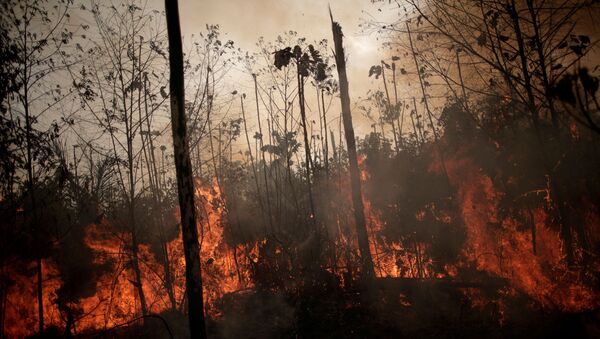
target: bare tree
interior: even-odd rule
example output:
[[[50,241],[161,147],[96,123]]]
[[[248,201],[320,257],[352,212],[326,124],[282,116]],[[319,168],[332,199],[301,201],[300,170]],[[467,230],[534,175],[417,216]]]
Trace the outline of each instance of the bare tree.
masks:
[[[203,295],[200,256],[200,250],[196,225],[196,215],[194,199],[194,189],[193,176],[189,148],[185,115],[185,103],[183,57],[178,8],[178,1],[165,0],[169,46],[171,119],[179,201],[181,212],[181,223],[186,265],[186,287],[189,309],[189,322],[190,334],[192,338],[206,338],[206,332],[204,318]]]
[[[140,207],[140,197],[146,188],[143,165],[145,159],[149,183],[151,188],[155,186],[154,181],[158,179],[151,162],[154,151],[151,146],[157,134],[152,129],[152,117],[166,99],[165,95],[158,96],[158,83],[164,78],[155,73],[163,73],[160,69],[160,62],[165,59],[160,45],[164,43],[164,32],[159,23],[153,25],[154,15],[132,3],[126,3],[121,6],[103,6],[95,3],[90,10],[96,23],[100,37],[90,51],[90,59],[76,75],[70,68],[73,83],[80,93],[92,93],[88,95],[81,95],[82,101],[102,132],[108,136],[106,141],[110,148],[110,156],[120,160],[115,162],[126,213],[126,225],[130,235],[129,250],[129,259],[133,273],[132,281],[137,291],[142,315],[149,314],[148,304],[143,288],[144,284],[140,265],[139,250],[140,238],[145,235],[140,231],[142,226],[137,211]],[[168,275],[168,265],[165,260],[165,271]]]
[[[30,0],[28,1],[7,1],[2,4],[2,14],[0,18],[2,29],[12,41],[9,47],[15,55],[13,60],[7,59],[8,64],[16,73],[16,78],[9,81],[17,100],[13,103],[9,98],[1,97],[9,100],[8,108],[11,118],[17,121],[22,117],[25,123],[24,136],[24,144],[19,146],[24,152],[24,168],[30,208],[29,215],[31,219],[33,235],[38,243],[35,250],[37,285],[38,330],[40,334],[44,329],[42,246],[45,236],[39,223],[38,208],[35,191],[36,183],[45,170],[42,162],[48,152],[44,151],[44,141],[58,133],[59,125],[46,126],[49,132],[41,132],[35,126],[44,114],[58,107],[69,94],[64,92],[59,85],[53,83],[58,72],[68,66],[67,59],[69,55],[63,48],[73,39],[73,32],[66,27],[69,18],[70,2],[60,1],[53,5],[43,0]],[[43,99],[54,98],[50,103],[40,104]],[[37,168],[36,163],[43,165]]]
[[[361,257],[363,274],[368,277],[375,277],[373,261],[370,250],[365,218],[360,178],[360,174],[358,166],[355,137],[350,108],[350,101],[347,74],[346,73],[346,63],[343,45],[343,35],[341,26],[333,20],[333,17],[330,11],[332,25],[333,39],[335,47],[335,57],[339,80],[339,84],[343,121],[348,152],[353,205],[358,241]]]

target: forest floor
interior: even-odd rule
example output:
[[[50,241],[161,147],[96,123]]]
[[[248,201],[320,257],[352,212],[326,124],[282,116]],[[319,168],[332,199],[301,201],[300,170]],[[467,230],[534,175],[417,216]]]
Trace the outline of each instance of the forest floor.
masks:
[[[342,288],[326,284],[305,288],[299,293],[285,293],[267,290],[250,289],[226,295],[217,304],[220,314],[207,320],[208,338],[447,338],[600,338],[600,310],[583,313],[568,313],[557,311],[548,311],[523,295],[511,292],[498,281],[476,284],[460,282],[405,279],[379,279],[368,286],[354,286],[350,288]],[[187,318],[176,312],[166,312],[155,318],[148,318],[145,324],[131,325],[83,336],[97,338],[187,338]],[[57,331],[49,329],[44,337],[49,338],[60,337]]]

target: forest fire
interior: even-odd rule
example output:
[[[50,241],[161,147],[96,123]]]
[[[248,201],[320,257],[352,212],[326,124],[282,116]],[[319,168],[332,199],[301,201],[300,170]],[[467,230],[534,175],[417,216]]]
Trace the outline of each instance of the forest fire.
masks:
[[[368,231],[371,251],[375,264],[375,272],[377,277],[410,278],[420,279],[429,278],[443,278],[447,274],[440,272],[434,272],[431,268],[431,259],[427,254],[427,243],[413,242],[411,249],[405,248],[400,242],[387,242],[384,235],[382,234],[385,226],[381,218],[381,212],[372,207],[371,201],[363,195],[363,200],[368,227]],[[370,176],[364,164],[365,158],[360,156],[359,161],[359,165],[361,169],[361,181],[366,182]],[[424,211],[415,216],[419,219]]]
[[[457,197],[460,201],[462,214],[467,230],[467,239],[463,253],[467,265],[474,264],[478,270],[484,271],[507,280],[513,288],[530,296],[546,308],[577,312],[595,309],[599,306],[600,295],[584,283],[585,278],[575,270],[568,267],[564,253],[563,244],[558,231],[552,230],[547,226],[549,215],[545,210],[539,207],[529,211],[529,226],[520,224],[518,220],[510,219],[499,222],[497,206],[499,193],[495,189],[490,178],[483,175],[469,159],[459,159],[447,163],[448,175],[457,188]],[[550,199],[548,191],[544,191],[545,199]]]
[[[411,249],[398,242],[388,242],[384,235],[385,225],[381,215],[365,195],[363,199],[376,274],[378,278],[435,279],[470,279],[460,275],[462,269],[471,267],[507,281],[507,288],[529,296],[545,309],[580,312],[597,308],[599,300],[597,292],[583,282],[575,270],[567,266],[559,233],[546,227],[548,213],[539,207],[530,212],[535,231],[528,229],[515,220],[509,219],[498,225],[498,195],[491,181],[468,159],[447,159],[446,167],[452,184],[456,187],[467,237],[457,263],[445,266],[443,271],[435,271],[427,243],[414,243]],[[86,297],[62,305],[56,301],[63,282],[60,270],[52,260],[44,260],[44,304],[48,324],[62,326],[70,321],[73,333],[83,333],[110,328],[141,316],[133,274],[128,263],[126,247],[131,234],[120,232],[105,219],[98,223],[88,225],[85,230],[85,245],[93,252],[94,264],[104,268],[96,272],[95,285]],[[215,178],[210,186],[197,181],[196,197],[198,201],[201,253],[207,315],[217,319],[223,316],[218,304],[224,295],[254,289],[251,266],[259,261],[259,247],[265,245],[263,241],[233,247],[225,242],[224,232],[227,222],[226,201]],[[35,324],[35,281],[15,270],[10,273],[14,282],[7,299],[6,323],[15,325],[4,328],[8,337],[21,337],[32,333],[27,330]],[[161,280],[164,268],[148,245],[139,245],[144,294],[151,313],[158,314],[170,308],[168,294]],[[174,293],[178,308],[184,308],[185,291],[183,251],[180,235],[167,244],[172,272]],[[464,291],[474,305],[485,305],[491,302],[502,304],[502,294],[490,299],[467,287]],[[366,183],[371,178],[361,157],[361,180]],[[339,251],[347,245],[341,236],[336,242]],[[598,221],[596,214],[589,214],[589,222]],[[425,212],[420,212],[415,219],[422,220]],[[346,264],[341,257],[337,266],[342,267]]]
[[[257,3],[235,0],[193,6],[184,1],[156,1],[6,0],[0,14],[0,338],[311,338],[600,338],[600,72],[596,24],[599,1],[574,0],[565,2],[437,0],[367,1],[354,4],[333,0],[331,6],[286,1]],[[253,21],[266,17],[256,28],[256,41],[249,41]],[[254,14],[235,21],[233,9]],[[207,13],[227,8],[224,15]]]
[[[128,262],[126,247],[131,234],[120,232],[104,218],[100,223],[87,225],[85,235],[85,245],[93,252],[94,264],[104,268],[97,271],[98,276],[94,277],[95,285],[89,296],[63,305],[63,310],[57,298],[62,285],[61,274],[56,264],[49,260],[44,260],[44,302],[48,325],[62,326],[69,321],[66,317],[71,314],[75,334],[101,330],[125,323],[140,316],[139,300],[132,271]],[[216,302],[225,294],[251,288],[253,284],[250,278],[249,267],[249,260],[258,260],[257,253],[258,243],[250,247],[240,245],[234,250],[226,244],[223,234],[226,215],[225,204],[218,185],[214,181],[212,186],[203,184],[198,180],[197,198],[201,217],[198,224],[201,231],[202,257],[207,258],[203,263],[203,273],[206,295],[206,311],[210,316],[219,318],[220,314]],[[22,337],[32,334],[31,330],[35,325],[36,300],[35,281],[25,275],[19,274],[16,269],[10,273],[14,283],[7,296],[6,323],[15,325],[5,327],[6,334],[10,337]],[[162,280],[164,267],[160,264],[149,245],[141,245],[139,251],[142,275],[142,284],[150,312],[156,315],[171,308]],[[178,308],[185,307],[183,300],[185,292],[183,250],[180,236],[167,244],[173,278],[173,286]],[[30,324],[24,323],[25,318]]]
[[[198,181],[196,197],[200,205],[200,214],[201,222],[199,223],[200,231],[201,258],[205,258],[202,269],[205,288],[206,312],[213,317],[219,317],[220,313],[215,303],[226,294],[236,292],[254,287],[249,266],[258,260],[258,247],[260,242],[248,246],[240,245],[233,247],[227,244],[224,234],[224,229],[227,221],[226,202],[215,178],[210,185],[203,185]],[[181,238],[178,237],[171,245],[182,252]],[[184,258],[179,251],[178,258]],[[183,262],[178,267],[183,268]]]

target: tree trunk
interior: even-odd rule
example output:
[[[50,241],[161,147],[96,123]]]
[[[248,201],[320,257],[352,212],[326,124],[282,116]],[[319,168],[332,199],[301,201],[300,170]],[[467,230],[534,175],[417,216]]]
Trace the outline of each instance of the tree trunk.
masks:
[[[336,65],[339,77],[339,83],[343,121],[348,152],[351,181],[352,196],[358,240],[359,248],[361,254],[362,270],[366,277],[374,277],[374,267],[370,249],[364,213],[364,208],[362,198],[360,175],[358,165],[355,139],[350,108],[350,101],[345,62],[345,57],[342,40],[343,36],[342,29],[339,23],[333,21],[333,18],[330,11],[332,24],[333,38],[335,46],[335,53]]]
[[[402,125],[400,122],[401,119],[403,123],[404,104],[403,106],[402,104],[402,114],[399,113],[397,117],[396,118],[398,134],[398,145],[399,149],[396,151],[398,152],[400,148],[403,148],[402,129]],[[394,88],[395,108],[399,110],[398,101],[398,97],[396,77],[396,65],[394,61],[392,64],[392,80]],[[391,121],[392,126],[394,126],[394,119],[392,119],[392,123]],[[385,140],[385,136],[383,136],[384,138]]]
[[[411,122],[413,127],[413,130],[418,149],[420,150],[422,147],[423,141],[422,143],[422,138],[421,138],[415,122],[415,116],[417,116],[417,110],[416,101],[414,97],[412,98],[413,104],[413,110],[411,110],[410,115]]]
[[[32,123],[29,108],[29,102],[28,93],[29,89],[27,80],[28,78],[28,73],[27,60],[24,58],[24,93],[22,99],[23,105],[24,105],[26,129],[26,140],[27,156],[26,160],[27,170],[27,182],[33,217],[34,229],[38,238],[39,236],[40,238],[35,196],[34,192],[33,171],[32,140],[31,142]],[[43,272],[41,255],[38,251],[36,255],[37,294],[38,310],[38,329],[39,333],[42,333],[44,329],[44,318],[43,295]]]
[[[385,91],[387,100],[386,110],[387,110],[386,114],[386,118],[390,118],[389,124],[390,123],[392,127],[395,151],[397,152],[399,151],[399,147],[397,133],[396,128],[394,124],[394,120],[392,116],[392,108],[391,101],[387,84],[387,81],[385,75],[385,64],[382,59],[381,63],[382,79],[384,86]]]
[[[532,74],[528,67],[528,60],[525,51],[526,38],[521,29],[521,21],[515,0],[512,0],[508,7],[509,13],[513,22],[515,34],[519,49],[519,54],[521,62],[521,69],[524,81],[524,85],[527,95],[527,106],[530,112],[533,126],[541,152],[537,152],[540,159],[549,178],[550,184],[550,192],[554,199],[557,209],[557,215],[558,221],[561,226],[561,235],[564,241],[564,249],[568,265],[572,265],[574,259],[573,242],[573,238],[571,226],[568,222],[568,211],[563,199],[557,183],[545,149],[545,142],[542,138],[540,127],[539,112],[533,91],[532,82]]]
[[[328,128],[327,124],[326,111],[324,99],[324,91],[325,90],[321,89],[321,100],[323,116],[324,128],[324,154],[325,168],[327,179],[329,179],[329,153],[328,132]]]
[[[165,274],[165,283],[164,283],[171,305],[172,310],[176,310],[176,301],[173,286],[173,280],[171,272],[168,248],[168,243],[165,236],[164,227],[165,223],[162,206],[162,196],[160,188],[160,177],[154,152],[154,148],[150,118],[148,107],[147,75],[144,75],[143,81],[144,93],[144,107],[147,130],[147,137],[146,139],[149,144],[149,148],[148,152],[150,160],[147,161],[152,165],[149,168],[149,174],[152,173],[151,177],[154,177],[154,180],[149,180],[155,184],[152,189],[155,207],[159,214],[159,232],[162,252],[164,257],[162,261]],[[141,116],[139,121],[142,121]]]
[[[265,155],[263,138],[264,138],[262,130],[260,114],[259,103],[258,89],[257,80],[257,74],[252,74],[254,82],[255,95],[257,118],[260,137],[259,141],[260,143],[260,151],[262,156],[263,168],[263,175],[265,187],[266,198],[267,214],[269,227],[271,232],[273,231],[273,227],[271,207],[270,193],[269,184],[268,180],[267,175],[268,168]]]
[[[432,114],[428,104],[427,96],[423,79],[423,77],[417,58],[417,53],[414,47],[410,27],[407,21],[406,26],[409,38],[410,47],[417,72],[422,93],[423,97],[423,101],[433,134],[435,143],[437,147],[438,152],[441,166],[449,188],[451,186],[450,181],[446,167],[445,162],[438,135],[432,118]],[[416,103],[413,97],[413,102],[415,106],[415,113],[416,111]]]
[[[306,172],[307,185],[309,202],[310,212],[310,218],[314,226],[316,218],[312,191],[311,174],[311,168],[314,166],[311,166],[311,149],[308,134],[306,116],[305,108],[304,89],[304,77],[300,73],[300,67],[301,66],[297,65],[298,93],[299,103],[301,115],[301,119],[303,131],[305,150]]]
[[[187,134],[184,106],[184,84],[183,57],[177,0],[165,0],[169,49],[170,79],[170,96],[171,118],[174,152],[181,220],[182,234],[186,267],[186,289],[188,298],[190,338],[207,338],[205,326],[203,307],[203,296],[200,257],[200,249],[198,241],[198,233],[196,225],[196,215],[194,199],[194,186]]]
[[[262,200],[262,195],[261,193],[257,170],[255,164],[253,154],[247,127],[247,122],[245,114],[244,103],[245,93],[240,96],[241,111],[242,113],[242,118],[246,140],[247,142],[248,152],[253,173],[253,175],[257,192],[257,197],[263,221],[263,228],[266,232],[267,228],[267,225],[265,213],[265,209]]]

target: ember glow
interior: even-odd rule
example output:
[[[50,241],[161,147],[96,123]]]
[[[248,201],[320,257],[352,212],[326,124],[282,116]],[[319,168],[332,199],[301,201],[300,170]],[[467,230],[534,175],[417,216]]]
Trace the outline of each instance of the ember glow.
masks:
[[[466,288],[462,291],[475,307],[482,307],[491,303],[503,304],[503,299],[515,295],[524,294],[546,311],[583,312],[598,308],[600,299],[597,291],[577,271],[567,265],[559,233],[547,226],[548,213],[539,207],[531,212],[535,228],[536,241],[532,241],[533,233],[514,219],[504,219],[499,226],[498,205],[501,193],[496,191],[491,180],[468,158],[447,159],[446,166],[451,183],[456,188],[456,198],[460,203],[460,216],[464,222],[466,238],[461,251],[455,262],[437,270],[429,253],[431,244],[424,242],[405,242],[389,241],[385,235],[386,224],[379,209],[372,206],[368,191],[363,195],[370,245],[377,278],[423,279],[445,281],[459,281],[463,279],[459,272],[472,269],[505,281],[504,291],[493,297],[483,295],[475,289]],[[127,246],[130,235],[119,231],[107,219],[85,226],[85,245],[93,252],[94,264],[104,268],[95,278],[94,294],[59,307],[56,294],[63,284],[60,270],[52,260],[43,260],[44,300],[45,312],[49,326],[63,327],[68,321],[69,312],[72,312],[73,334],[91,333],[123,324],[141,315],[134,277],[128,262]],[[257,240],[248,244],[231,245],[227,243],[224,233],[226,227],[232,227],[228,218],[227,202],[215,178],[210,184],[197,181],[198,221],[207,316],[217,320],[223,318],[222,301],[225,296],[255,290],[253,267],[261,262],[260,251],[267,245],[267,240]],[[36,299],[35,279],[16,268],[8,268],[14,283],[8,291],[6,310],[6,334],[10,337],[21,337],[34,333],[31,328],[35,327]],[[155,314],[166,312],[170,307],[169,298],[163,282],[164,268],[148,245],[142,244],[139,249],[143,287],[150,311]],[[182,242],[180,235],[166,244],[168,253],[177,308],[181,310],[185,309],[185,280]],[[351,283],[344,280],[350,257],[342,255],[347,251],[356,252],[353,232],[349,229],[347,234],[340,232],[334,240],[338,260],[336,264],[340,285]],[[361,156],[361,179],[366,185],[371,177]],[[338,218],[338,224],[351,218],[351,210],[346,209]],[[589,225],[598,220],[598,215],[589,212],[586,219]],[[440,172],[439,164],[434,162],[428,171]],[[426,212],[422,211],[415,215],[415,220],[422,221]],[[343,194],[348,194],[347,181],[341,181]],[[450,218],[441,216],[440,222],[451,224]],[[33,266],[33,263],[18,263],[22,267]],[[172,212],[177,220],[179,212],[176,208]]]
[[[106,219],[97,224],[91,224],[86,227],[85,243],[92,251],[97,265],[111,267],[101,275],[96,277],[95,294],[68,305],[76,313],[74,321],[77,325],[74,331],[76,335],[100,329],[110,328],[129,321],[141,315],[133,274],[127,262],[128,256],[126,248],[130,235],[118,232]],[[216,303],[226,294],[252,288],[253,284],[250,275],[249,260],[257,260],[258,243],[251,247],[239,245],[235,250],[227,245],[223,236],[223,228],[226,221],[225,204],[218,185],[204,185],[198,180],[196,196],[201,216],[198,221],[201,237],[203,266],[207,315],[217,318],[221,315]],[[6,328],[6,332],[9,337],[22,337],[35,333],[30,330],[35,327],[36,301],[35,281],[19,274],[16,270],[10,273],[15,282],[8,292],[6,320],[8,324],[15,324]],[[157,314],[167,311],[170,307],[168,295],[163,285],[164,269],[148,245],[141,245],[139,251],[142,264],[142,283],[151,313]],[[57,302],[57,291],[62,284],[59,270],[52,261],[43,261],[45,290],[44,299],[45,310],[50,325],[63,326],[67,320],[64,311],[59,309]],[[178,308],[184,308],[185,282],[183,252],[181,236],[167,244],[174,283],[175,298],[178,302]],[[31,324],[23,323],[24,319],[31,319]]]
[[[386,338],[600,338],[600,61],[597,44],[598,1],[443,0],[369,1],[315,1],[270,0],[210,2],[166,1],[167,12],[160,1],[5,0],[0,15],[0,338]]]
[[[498,199],[502,193],[496,191],[490,178],[485,176],[467,159],[460,159],[448,166],[449,175],[459,188],[456,197],[462,202],[461,210],[467,229],[467,240],[462,253],[465,265],[473,265],[479,270],[487,272],[507,280],[512,288],[528,295],[541,304],[543,308],[573,312],[579,312],[595,309],[600,306],[600,295],[585,280],[577,270],[568,268],[563,249],[563,243],[558,232],[549,228],[548,221],[549,216],[545,210],[541,208],[528,211],[531,225],[529,229],[512,218],[502,220],[497,227],[490,227],[490,224],[498,223]]]

